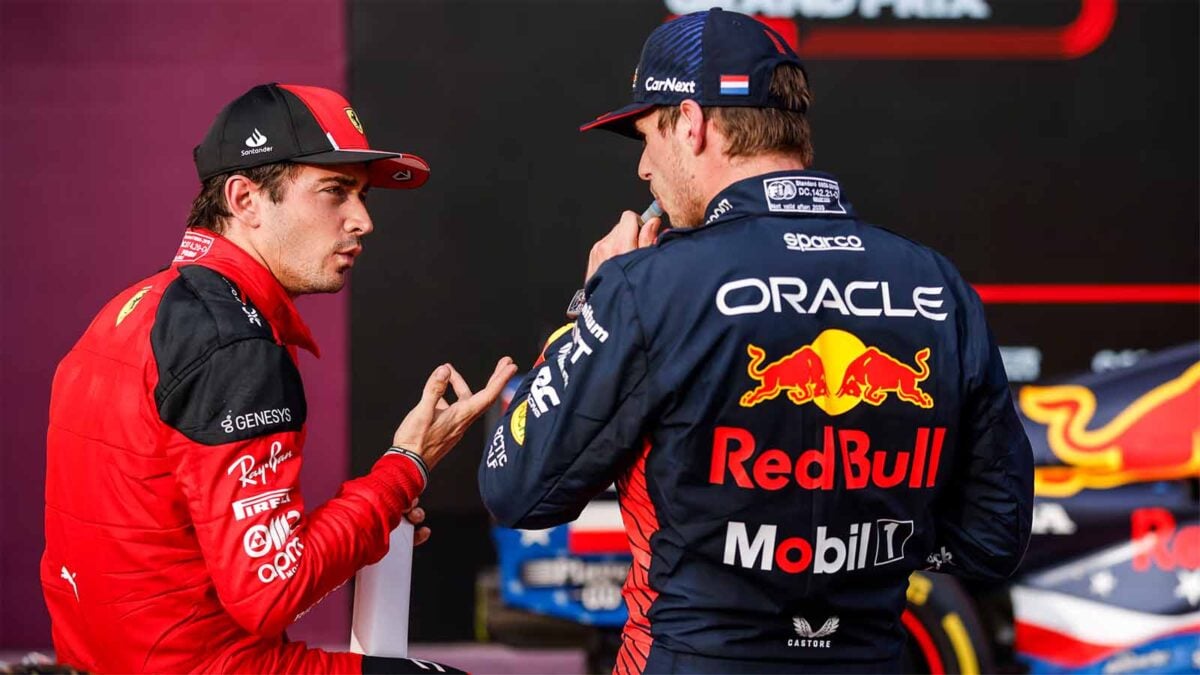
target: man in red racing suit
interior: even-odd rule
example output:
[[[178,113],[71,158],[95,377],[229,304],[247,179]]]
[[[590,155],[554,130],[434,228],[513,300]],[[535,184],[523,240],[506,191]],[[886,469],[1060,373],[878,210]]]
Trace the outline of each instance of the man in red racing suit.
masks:
[[[305,292],[337,292],[372,226],[361,197],[368,187],[417,187],[428,170],[417,158],[370,150],[353,110],[336,92],[312,87],[267,84],[252,89],[224,109],[195,155],[204,190],[197,199],[181,246],[170,268],[132,285],[107,303],[57,369],[51,398],[46,489],[46,546],[40,572],[59,662],[90,671],[353,672],[420,670],[420,664],[312,649],[287,641],[283,631],[316,602],[387,552],[389,535],[426,485],[427,471],[457,442],[466,426],[489,405],[514,367],[503,359],[490,386],[473,396],[448,364],[435,370],[419,403],[396,432],[393,446],[365,476],[346,482],[331,501],[308,512],[299,487],[307,410],[296,350],[318,351],[291,299]],[[450,384],[461,399],[450,407],[440,398]]]

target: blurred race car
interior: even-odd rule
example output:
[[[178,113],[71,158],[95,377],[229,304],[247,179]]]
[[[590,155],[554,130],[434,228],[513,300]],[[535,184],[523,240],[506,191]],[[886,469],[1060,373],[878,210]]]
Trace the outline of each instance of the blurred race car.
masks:
[[[1190,344],[1149,356],[1126,368],[1018,389],[1014,396],[1034,450],[1036,464],[1033,539],[1019,571],[1006,585],[977,586],[943,574],[919,571],[911,576],[903,622],[910,634],[907,657],[910,671],[936,673],[1020,672],[1045,673],[1179,673],[1200,671],[1200,344]],[[480,623],[493,640],[520,644],[575,643],[587,645],[591,670],[610,670],[626,615],[620,592],[630,559],[615,493],[610,490],[589,504],[575,523],[540,531],[492,528],[499,561],[497,574],[483,579]],[[520,378],[511,382],[499,406],[507,407]]]

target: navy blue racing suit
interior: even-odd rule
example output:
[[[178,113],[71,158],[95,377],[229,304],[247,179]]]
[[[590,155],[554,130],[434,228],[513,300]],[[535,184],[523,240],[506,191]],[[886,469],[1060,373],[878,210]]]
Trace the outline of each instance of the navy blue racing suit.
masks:
[[[926,247],[857,219],[833,177],[814,171],[784,171],[737,181],[711,200],[703,226],[666,231],[655,246],[621,255],[603,264],[586,287],[587,301],[577,322],[551,339],[496,430],[478,471],[484,503],[502,526],[535,529],[571,522],[591,499],[615,481],[634,561],[623,591],[629,611],[616,670],[871,670],[897,667],[905,636],[901,620],[909,574],[924,567],[994,581],[1015,571],[1030,535],[1033,473],[1031,449],[1013,406],[1004,369],[978,297],[945,258]]]

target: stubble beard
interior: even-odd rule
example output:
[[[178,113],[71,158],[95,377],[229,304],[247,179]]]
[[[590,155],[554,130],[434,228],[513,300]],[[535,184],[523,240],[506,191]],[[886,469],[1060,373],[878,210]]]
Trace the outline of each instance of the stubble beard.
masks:
[[[335,293],[341,290],[345,283],[345,273],[328,272],[322,265],[323,260],[312,264],[300,265],[288,265],[282,276],[281,282],[290,295],[295,296],[324,293]]]
[[[669,184],[665,187],[672,193],[673,211],[668,213],[673,228],[694,228],[701,224],[706,206],[699,192],[695,175],[685,166],[677,147],[670,153]]]
[[[332,266],[336,264],[332,259],[337,251],[353,247],[358,241],[352,239],[339,242],[330,250],[319,257],[298,259],[294,255],[289,257],[285,254],[279,276],[281,283],[290,295],[295,296],[338,292],[345,286],[348,270]],[[297,252],[304,251],[303,246],[298,242],[292,250]]]

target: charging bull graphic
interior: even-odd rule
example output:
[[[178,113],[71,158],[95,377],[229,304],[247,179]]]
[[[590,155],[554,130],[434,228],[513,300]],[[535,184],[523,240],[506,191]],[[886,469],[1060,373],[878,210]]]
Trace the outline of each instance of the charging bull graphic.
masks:
[[[854,334],[837,329],[822,331],[812,342],[764,366],[766,355],[764,348],[751,344],[746,347],[750,360],[746,373],[760,385],[740,396],[740,406],[752,407],[786,392],[789,400],[798,406],[812,402],[830,415],[842,414],[864,401],[873,406],[880,406],[894,393],[896,399],[924,408],[931,408],[934,403],[933,397],[921,388],[921,383],[928,379],[931,373],[929,362],[931,352],[929,348],[920,349],[914,356],[915,368],[873,346],[868,347]],[[830,389],[830,382],[840,383],[835,393]]]
[[[1096,397],[1092,390],[1079,385],[1040,387],[1028,386],[1020,390],[1019,399],[1020,410],[1030,419],[1046,426],[1047,441],[1051,450],[1066,466],[1037,467],[1035,475],[1035,491],[1039,496],[1068,497],[1086,488],[1103,489],[1140,481],[1164,480],[1200,474],[1200,363],[1195,363],[1179,376],[1146,392],[1108,422],[1095,429],[1087,429],[1096,411]]]
[[[860,396],[869,404],[879,406],[886,398],[888,393],[894,393],[901,399],[923,408],[932,408],[933,398],[919,388],[919,382],[926,380],[930,374],[928,363],[930,348],[923,348],[916,353],[915,360],[920,370],[916,370],[874,347],[870,347],[847,367],[838,396]]]
[[[758,369],[765,358],[765,351],[752,344],[746,347],[751,360],[748,366],[749,375],[761,383],[759,387],[744,394],[739,401],[743,407],[751,407],[762,401],[773,399],[786,390],[789,399],[798,405],[807,403],[817,396],[825,396],[829,394],[824,367],[820,355],[807,345],[770,364],[766,368]]]

